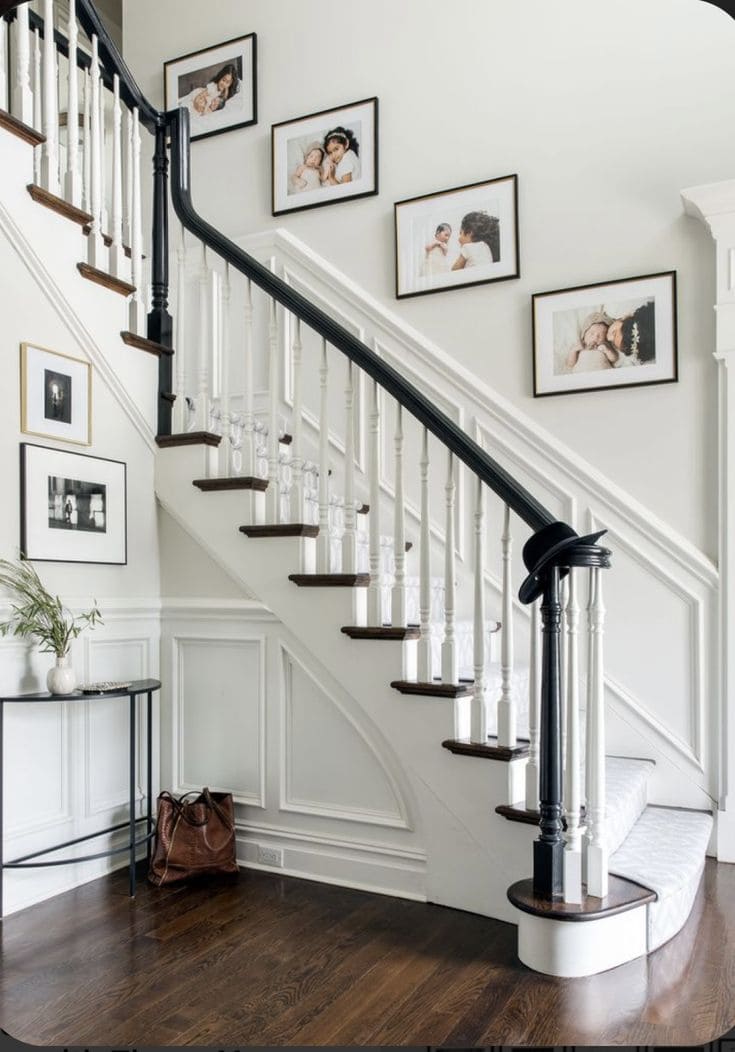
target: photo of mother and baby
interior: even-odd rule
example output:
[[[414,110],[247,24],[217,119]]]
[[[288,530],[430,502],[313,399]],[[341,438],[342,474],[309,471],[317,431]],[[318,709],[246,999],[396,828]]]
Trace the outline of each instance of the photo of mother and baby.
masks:
[[[652,299],[635,306],[631,305],[617,317],[603,309],[592,311],[581,319],[575,339],[571,342],[561,334],[555,349],[555,373],[560,374],[588,372],[654,363],[656,358],[655,337],[655,303]],[[555,319],[555,327],[558,332],[565,319]]]

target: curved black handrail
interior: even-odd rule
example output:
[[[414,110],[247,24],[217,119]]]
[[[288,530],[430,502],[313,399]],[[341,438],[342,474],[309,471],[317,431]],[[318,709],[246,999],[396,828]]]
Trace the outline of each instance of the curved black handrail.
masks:
[[[343,353],[371,377],[459,458],[534,530],[555,521],[554,517],[504,469],[447,416],[438,409],[414,386],[352,334],[204,220],[194,209],[191,199],[189,160],[189,113],[182,108],[165,114],[171,137],[171,195],[175,211],[183,226],[234,268],[247,276],[269,295]]]

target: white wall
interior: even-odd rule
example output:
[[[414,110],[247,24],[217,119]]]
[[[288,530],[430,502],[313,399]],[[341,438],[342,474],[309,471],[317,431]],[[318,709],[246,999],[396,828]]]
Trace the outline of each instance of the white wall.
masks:
[[[724,12],[699,0],[495,0],[459,0],[449,8],[435,0],[376,0],[367,7],[348,0],[321,0],[317,3],[211,0],[205,22],[194,0],[124,0],[125,48],[129,64],[152,101],[162,103],[162,61],[252,31],[258,32],[260,124],[193,145],[194,199],[204,216],[233,236],[277,224],[270,216],[270,123],[376,94],[380,100],[380,196],[278,218],[285,226],[399,313],[678,529],[710,556],[715,555],[715,418],[712,304],[714,300],[711,246],[703,229],[682,214],[679,189],[732,176],[735,159],[733,136],[735,24]],[[532,399],[530,293],[676,268],[679,276],[680,382],[675,385],[536,400]],[[394,303],[393,201],[512,172],[520,178],[521,280]]]

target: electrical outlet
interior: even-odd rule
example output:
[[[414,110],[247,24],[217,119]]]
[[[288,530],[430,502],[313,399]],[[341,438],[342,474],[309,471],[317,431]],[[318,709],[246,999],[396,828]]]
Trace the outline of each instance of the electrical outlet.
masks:
[[[261,864],[276,867],[283,867],[283,851],[279,848],[258,845],[257,861]]]

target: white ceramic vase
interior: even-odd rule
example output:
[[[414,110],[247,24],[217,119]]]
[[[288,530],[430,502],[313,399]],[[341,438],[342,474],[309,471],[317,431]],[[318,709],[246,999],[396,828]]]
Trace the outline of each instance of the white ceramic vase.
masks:
[[[76,675],[69,662],[69,654],[61,656],[57,656],[55,666],[50,669],[47,674],[47,686],[50,693],[54,695],[68,695],[74,692],[76,685]]]

